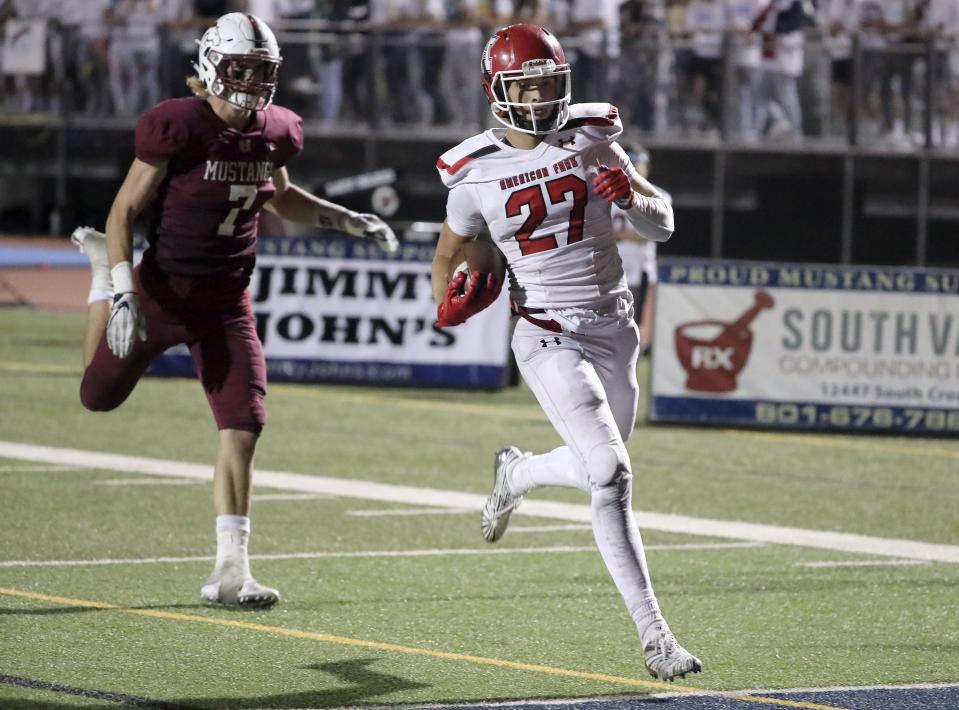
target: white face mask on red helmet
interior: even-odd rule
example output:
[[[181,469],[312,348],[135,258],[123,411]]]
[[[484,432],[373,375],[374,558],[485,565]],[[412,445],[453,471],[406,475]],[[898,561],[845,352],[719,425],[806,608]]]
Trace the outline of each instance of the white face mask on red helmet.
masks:
[[[571,97],[570,68],[559,43],[547,29],[533,24],[518,24],[498,29],[488,41],[482,54],[482,70],[484,86],[493,116],[502,124],[515,130],[535,135],[545,135],[557,131],[568,120]],[[553,99],[531,102],[511,101],[510,96],[511,83],[537,83],[551,78],[556,83],[552,91]]]
[[[250,110],[262,110],[271,104],[276,90],[279,67],[282,62],[276,38],[267,24],[254,15],[243,13],[229,13],[219,18],[215,26],[208,29],[197,42],[199,46],[198,59],[194,66],[207,91],[212,95],[222,99],[239,108]]]

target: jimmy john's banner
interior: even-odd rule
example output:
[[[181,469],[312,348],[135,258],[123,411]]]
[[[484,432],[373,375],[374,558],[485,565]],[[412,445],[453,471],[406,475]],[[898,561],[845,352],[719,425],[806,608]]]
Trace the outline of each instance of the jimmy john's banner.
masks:
[[[269,381],[327,382],[483,388],[503,387],[507,382],[507,366],[509,313],[507,295],[463,325],[443,329],[433,328],[436,310],[431,294],[430,265],[434,250],[432,244],[403,244],[398,255],[388,256],[374,243],[355,239],[315,239],[300,237],[260,238],[257,250],[257,269],[249,287],[259,336],[264,345]],[[150,371],[158,374],[188,374],[193,371],[186,348],[165,353]]]
[[[899,268],[705,261],[661,260],[659,270],[652,372],[650,419],[658,421],[812,429],[868,430],[959,436],[959,272]]]

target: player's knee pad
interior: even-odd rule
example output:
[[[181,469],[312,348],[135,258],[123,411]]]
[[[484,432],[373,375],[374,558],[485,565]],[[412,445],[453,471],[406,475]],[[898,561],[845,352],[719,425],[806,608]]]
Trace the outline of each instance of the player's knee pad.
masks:
[[[632,480],[632,474],[626,466],[619,466],[611,480],[603,485],[592,484],[591,495],[594,506],[604,507],[631,508]]]
[[[611,443],[604,443],[593,447],[587,455],[585,462],[589,478],[590,485],[593,490],[600,487],[606,487],[616,483],[624,476],[631,476],[628,458],[624,448]]]

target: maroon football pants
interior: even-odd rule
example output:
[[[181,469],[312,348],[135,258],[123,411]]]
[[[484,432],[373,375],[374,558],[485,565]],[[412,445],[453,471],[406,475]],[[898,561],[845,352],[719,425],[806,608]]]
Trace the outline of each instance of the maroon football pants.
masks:
[[[236,429],[259,433],[265,422],[266,366],[261,344],[257,336],[254,317],[248,291],[218,288],[216,280],[189,279],[158,274],[154,269],[136,268],[140,306],[146,320],[147,340],[136,339],[131,354],[125,359],[116,358],[107,346],[104,332],[93,359],[84,373],[80,392],[81,402],[90,411],[109,411],[120,405],[130,394],[152,360],[172,346],[185,343],[190,350],[195,369],[204,389],[218,429]]]

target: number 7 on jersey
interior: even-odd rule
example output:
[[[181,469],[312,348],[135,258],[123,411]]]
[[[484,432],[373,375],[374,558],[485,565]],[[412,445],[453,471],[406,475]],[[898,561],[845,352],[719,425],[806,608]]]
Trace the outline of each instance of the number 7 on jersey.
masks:
[[[258,188],[254,185],[241,185],[231,184],[230,189],[229,200],[231,203],[243,200],[242,206],[232,208],[225,219],[218,225],[217,234],[221,236],[233,236],[235,226],[235,222],[240,210],[250,210],[256,198]]]

